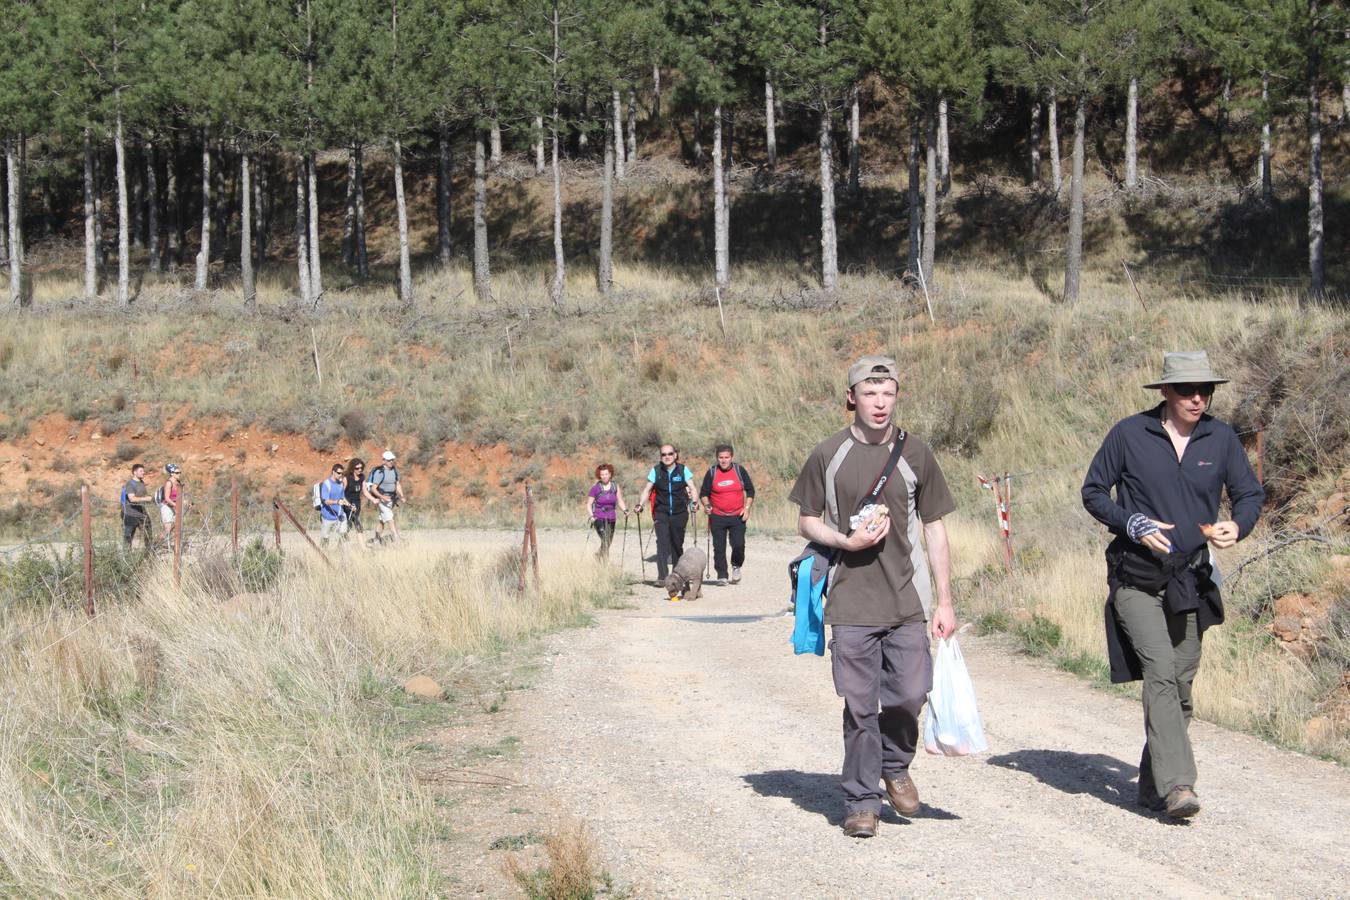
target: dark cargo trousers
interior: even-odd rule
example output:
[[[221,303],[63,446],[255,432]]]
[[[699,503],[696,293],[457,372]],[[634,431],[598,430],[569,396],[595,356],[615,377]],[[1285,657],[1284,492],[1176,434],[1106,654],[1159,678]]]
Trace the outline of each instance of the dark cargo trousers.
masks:
[[[1123,585],[1115,593],[1114,605],[1118,620],[1133,646],[1143,669],[1143,701],[1146,741],[1141,757],[1139,787],[1141,801],[1165,796],[1177,785],[1195,786],[1197,775],[1188,729],[1192,714],[1192,682],[1199,668],[1201,647],[1195,611],[1174,616],[1166,610],[1163,590],[1155,594]]]
[[[714,554],[714,568],[717,578],[724,579],[728,578],[727,551],[728,537],[731,547],[730,566],[738,568],[743,566],[745,555],[746,522],[738,515],[727,516],[721,515],[710,515],[709,525]]]
[[[663,581],[682,555],[685,533],[689,518],[689,514],[686,508],[675,515],[669,515],[659,510],[653,513],[653,524],[656,537],[656,545],[658,580]]]
[[[847,812],[868,811],[880,814],[882,807],[881,779],[904,773],[914,758],[919,734],[919,716],[932,685],[933,668],[926,621],[919,621],[897,626],[865,626],[833,625],[830,643],[833,677],[837,694],[844,699],[843,722],[844,754],[841,783]]]

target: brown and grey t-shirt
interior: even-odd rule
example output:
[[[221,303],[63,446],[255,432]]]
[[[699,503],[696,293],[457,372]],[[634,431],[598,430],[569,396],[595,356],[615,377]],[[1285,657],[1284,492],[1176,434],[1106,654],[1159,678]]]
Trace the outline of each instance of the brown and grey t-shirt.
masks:
[[[953,512],[955,505],[939,465],[927,443],[910,434],[895,472],[883,489],[880,500],[888,506],[892,520],[891,530],[881,543],[862,551],[842,553],[832,576],[825,611],[825,624],[885,626],[925,620],[932,605],[932,587],[920,537],[923,526]],[[847,427],[816,446],[805,463],[788,498],[807,516],[820,516],[829,521],[827,470],[835,466],[833,481],[840,531],[848,531],[848,520],[871,489],[891,453],[892,445],[861,443]]]

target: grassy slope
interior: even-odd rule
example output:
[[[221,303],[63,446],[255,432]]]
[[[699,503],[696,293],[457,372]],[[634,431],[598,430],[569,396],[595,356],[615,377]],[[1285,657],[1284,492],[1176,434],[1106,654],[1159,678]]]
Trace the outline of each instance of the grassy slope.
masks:
[[[92,624],[77,610],[8,610],[0,671],[8,692],[0,733],[0,892],[6,896],[121,897],[246,896],[367,897],[440,896],[450,889],[434,868],[441,829],[428,788],[415,778],[412,739],[456,714],[454,703],[431,703],[407,697],[399,687],[410,675],[427,674],[458,689],[468,680],[466,654],[490,654],[543,630],[584,621],[588,609],[611,598],[617,585],[590,560],[546,559],[541,587],[517,598],[510,561],[415,545],[375,556],[358,552],[343,560],[340,573],[291,560],[270,594],[221,604],[230,593],[221,563],[191,569],[216,575],[176,590],[162,568],[136,604],[108,605]]]

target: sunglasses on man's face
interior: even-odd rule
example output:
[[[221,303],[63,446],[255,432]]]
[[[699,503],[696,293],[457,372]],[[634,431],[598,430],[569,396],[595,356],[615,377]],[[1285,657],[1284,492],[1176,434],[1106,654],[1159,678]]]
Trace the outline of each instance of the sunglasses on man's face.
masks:
[[[1211,383],[1180,383],[1171,386],[1173,390],[1179,397],[1188,398],[1197,394],[1207,398],[1213,395],[1215,389],[1215,385]]]

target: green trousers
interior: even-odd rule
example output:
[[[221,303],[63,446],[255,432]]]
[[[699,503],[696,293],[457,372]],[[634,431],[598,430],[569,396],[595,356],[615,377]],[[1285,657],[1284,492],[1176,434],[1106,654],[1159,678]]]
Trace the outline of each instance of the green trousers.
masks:
[[[1192,682],[1199,668],[1201,647],[1195,611],[1174,616],[1166,610],[1163,591],[1153,594],[1127,586],[1122,586],[1116,591],[1114,603],[1118,619],[1138,655],[1143,671],[1143,702],[1146,741],[1141,758],[1139,788],[1141,799],[1164,797],[1177,785],[1195,786],[1197,775],[1188,729],[1192,714]]]

